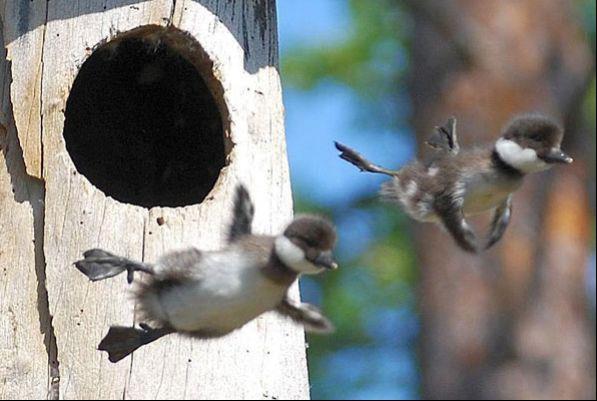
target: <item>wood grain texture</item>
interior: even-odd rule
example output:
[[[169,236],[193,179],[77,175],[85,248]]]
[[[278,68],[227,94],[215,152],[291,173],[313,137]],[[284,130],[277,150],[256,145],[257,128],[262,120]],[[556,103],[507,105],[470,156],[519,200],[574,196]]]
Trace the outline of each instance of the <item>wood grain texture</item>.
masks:
[[[111,324],[133,325],[134,309],[124,277],[91,284],[71,266],[87,248],[100,247],[134,259],[153,261],[163,252],[190,244],[206,250],[222,247],[235,187],[240,182],[247,184],[257,208],[254,229],[260,233],[278,233],[293,216],[284,134],[280,79],[278,72],[275,2],[217,1],[54,0],[49,2],[0,2],[2,20],[11,21],[3,30],[9,55],[2,57],[3,108],[15,115],[16,127],[10,132],[10,122],[2,114],[0,139],[13,132],[15,144],[22,144],[20,172],[5,172],[11,161],[0,164],[0,242],[15,250],[0,255],[1,266],[14,264],[2,284],[2,297],[19,305],[20,325],[36,335],[16,336],[8,308],[12,302],[0,303],[0,398],[112,399],[116,398],[147,399],[264,399],[271,398],[304,399],[309,397],[303,329],[273,313],[262,316],[241,330],[221,340],[199,341],[172,335],[140,350],[120,364],[112,364],[95,348]],[[213,72],[224,90],[222,103],[227,107],[228,162],[210,195],[201,204],[178,208],[154,208],[150,210],[118,202],[102,193],[77,171],[67,151],[62,134],[67,97],[79,69],[96,45],[120,33],[149,23],[164,26],[171,23],[196,38],[214,63]],[[13,199],[10,186],[27,185],[32,188],[26,202]],[[59,371],[47,368],[55,335],[60,378],[48,383]],[[31,352],[29,371],[13,356],[17,346]],[[33,197],[41,205],[36,209],[26,203]],[[18,289],[6,284],[17,280],[23,284]],[[13,83],[5,77],[12,65]],[[37,248],[31,241],[40,236]]]
[[[186,244],[198,246],[202,249],[216,249],[222,244],[231,215],[231,204],[236,183],[245,182],[256,205],[255,230],[262,233],[278,233],[291,218],[291,199],[285,146],[280,81],[277,70],[275,26],[274,14],[256,15],[258,7],[247,7],[248,2],[215,2],[177,1],[172,23],[196,37],[214,63],[214,72],[223,86],[230,120],[230,137],[233,145],[229,163],[208,199],[200,205],[175,210],[155,208],[150,211],[145,240],[145,259],[151,262],[166,250]],[[309,397],[303,330],[292,323],[272,313],[259,318],[239,331],[223,339],[199,342],[175,336],[165,338],[135,353],[132,360],[130,381],[126,393],[126,398],[134,399],[148,395],[156,399],[222,399],[305,398]],[[245,36],[251,38],[246,49],[236,39]],[[163,217],[165,224],[157,225],[157,217]],[[262,37],[262,28],[269,34]]]
[[[46,2],[5,1],[0,4],[0,11],[3,17],[4,23],[3,29],[7,52],[6,59],[11,62],[12,78],[13,82],[10,94],[13,106],[12,111],[20,142],[27,173],[32,176],[41,178],[41,166],[42,162],[41,151],[41,81],[43,41],[45,32]]]
[[[0,51],[0,245],[0,399],[45,399],[49,387],[48,354],[44,345],[44,332],[47,332],[47,320],[38,313],[39,292],[38,283],[38,266],[36,255],[36,228],[42,228],[33,211],[39,211],[42,200],[38,185],[26,174],[23,158],[23,153],[18,140],[11,108],[11,71],[3,46]],[[3,30],[0,28],[0,44],[4,39]]]

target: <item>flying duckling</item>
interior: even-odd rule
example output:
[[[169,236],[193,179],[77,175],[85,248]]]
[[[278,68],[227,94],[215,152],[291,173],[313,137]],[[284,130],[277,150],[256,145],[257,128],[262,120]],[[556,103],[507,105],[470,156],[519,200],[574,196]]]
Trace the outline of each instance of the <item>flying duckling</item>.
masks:
[[[546,170],[556,163],[570,164],[574,160],[560,149],[564,130],[550,118],[537,114],[524,114],[516,117],[506,125],[500,137],[491,148],[459,149],[455,118],[450,118],[446,126],[438,127],[426,144],[437,150],[434,157],[426,163],[417,160],[396,171],[386,169],[370,162],[353,149],[336,142],[336,148],[341,152],[340,157],[364,171],[389,175],[392,179],[382,184],[381,197],[399,205],[410,217],[423,222],[437,222],[443,225],[462,249],[476,254],[480,249],[488,249],[501,239],[511,218],[512,195],[521,185],[525,175]],[[467,222],[465,217],[488,211],[493,211],[493,217],[489,233],[483,244],[479,244],[475,234]]]
[[[133,261],[99,249],[88,250],[75,266],[92,281],[108,279],[126,271],[128,282],[135,285],[134,298],[141,311],[141,328],[112,326],[97,349],[108,352],[110,362],[118,362],[139,348],[169,334],[176,333],[202,339],[220,337],[240,328],[263,313],[272,310],[286,316],[303,325],[307,331],[325,333],[333,331],[332,323],[314,306],[292,300],[287,292],[300,274],[316,274],[338,268],[331,254],[336,241],[335,229],[326,219],[310,215],[297,216],[278,236],[252,234],[254,207],[246,189],[241,185],[236,190],[233,217],[228,233],[228,246],[218,251],[203,251],[193,248],[166,253],[154,264]],[[135,279],[135,272],[144,272],[148,279],[142,282]]]

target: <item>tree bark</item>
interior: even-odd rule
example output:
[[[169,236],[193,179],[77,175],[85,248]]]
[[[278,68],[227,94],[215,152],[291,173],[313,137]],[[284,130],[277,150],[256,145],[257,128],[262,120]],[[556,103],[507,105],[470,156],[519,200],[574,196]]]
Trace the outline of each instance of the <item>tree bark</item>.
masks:
[[[0,191],[0,270],[0,398],[124,399],[303,399],[309,397],[303,329],[276,314],[266,314],[235,333],[220,340],[198,341],[172,335],[143,348],[119,364],[109,364],[107,356],[95,349],[110,325],[131,325],[135,323],[134,307],[123,277],[92,284],[71,265],[86,249],[100,247],[131,258],[152,262],[165,251],[190,245],[203,249],[217,249],[224,244],[234,190],[239,182],[246,183],[256,205],[255,232],[278,233],[293,215],[285,145],[280,81],[278,67],[275,1],[168,0],[146,1],[60,0],[33,2],[0,1],[3,42],[8,51],[0,54],[0,81],[2,88]],[[145,24],[182,29],[199,43],[209,62],[208,76],[218,84],[208,86],[221,111],[226,147],[226,163],[209,195],[200,203],[177,208],[161,207],[146,208],[117,201],[98,189],[74,166],[63,136],[67,100],[81,66],[100,45]]]
[[[459,137],[465,145],[491,143],[499,136],[501,127],[516,113],[539,111],[561,119],[567,129],[563,148],[575,157],[574,164],[527,177],[522,189],[515,195],[513,220],[502,241],[492,250],[480,256],[470,256],[457,249],[450,237],[432,225],[417,226],[416,243],[421,270],[420,292],[422,387],[424,399],[475,399],[520,398],[528,399],[595,398],[595,338],[584,289],[584,278],[589,249],[592,218],[588,200],[587,165],[591,150],[590,136],[582,125],[580,105],[585,91],[594,78],[592,55],[580,28],[571,16],[573,3],[564,1],[463,1],[411,2],[414,20],[411,90],[414,103],[413,121],[420,145],[436,126],[452,115],[458,118]]]

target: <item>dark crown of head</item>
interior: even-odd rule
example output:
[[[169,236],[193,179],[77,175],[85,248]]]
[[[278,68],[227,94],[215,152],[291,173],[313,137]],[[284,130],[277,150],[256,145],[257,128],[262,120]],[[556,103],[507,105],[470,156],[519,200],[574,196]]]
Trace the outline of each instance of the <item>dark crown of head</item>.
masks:
[[[548,147],[560,146],[563,135],[563,130],[555,121],[541,114],[526,114],[515,117],[507,124],[502,134],[505,139],[515,140],[524,146],[535,147],[539,144]]]
[[[325,250],[328,250],[333,248],[336,241],[336,233],[332,224],[324,218],[318,216],[308,215],[300,215],[302,216],[297,216],[284,232],[284,236],[291,238],[297,238],[303,241],[309,246]]]

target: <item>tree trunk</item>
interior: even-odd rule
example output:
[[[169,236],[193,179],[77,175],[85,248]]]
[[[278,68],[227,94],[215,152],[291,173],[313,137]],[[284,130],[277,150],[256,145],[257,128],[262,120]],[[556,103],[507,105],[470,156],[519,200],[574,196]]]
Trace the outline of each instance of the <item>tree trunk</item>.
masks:
[[[586,183],[591,140],[580,124],[580,105],[585,89],[594,78],[591,54],[586,41],[572,17],[572,3],[563,1],[466,1],[412,2],[414,21],[414,51],[411,83],[414,105],[414,124],[420,145],[436,126],[452,115],[457,116],[460,140],[466,145],[495,141],[503,125],[515,114],[528,111],[540,111],[561,119],[565,123],[566,135],[563,147],[576,158],[572,166],[559,166],[548,172],[527,177],[522,189],[515,195],[512,222],[502,241],[492,250],[480,256],[470,256],[459,250],[448,236],[435,226],[421,225],[417,228],[416,241],[421,269],[420,308],[422,323],[421,353],[423,397],[432,399],[557,398],[593,398],[595,394],[595,338],[584,292],[584,277],[589,248],[591,216]]]
[[[86,249],[100,247],[131,258],[151,262],[167,250],[192,245],[205,250],[223,246],[234,190],[239,182],[246,183],[256,205],[255,232],[278,233],[293,215],[285,146],[274,1],[168,0],[145,1],[61,0],[32,2],[0,0],[3,42],[8,52],[0,54],[0,80],[3,89],[0,122],[0,277],[0,398],[124,399],[250,399],[279,398],[302,399],[309,397],[303,329],[273,314],[267,314],[224,339],[200,341],[172,335],[138,350],[133,356],[113,365],[96,348],[110,325],[134,325],[135,313],[123,276],[92,284],[71,265]],[[169,82],[154,98],[136,96],[162,80]],[[159,138],[145,136],[162,120],[169,122],[155,131]],[[155,117],[162,107],[170,112]],[[170,71],[182,71],[179,80]]]

